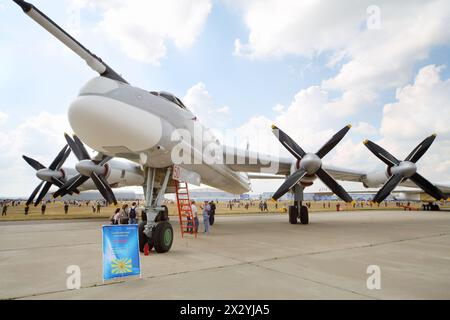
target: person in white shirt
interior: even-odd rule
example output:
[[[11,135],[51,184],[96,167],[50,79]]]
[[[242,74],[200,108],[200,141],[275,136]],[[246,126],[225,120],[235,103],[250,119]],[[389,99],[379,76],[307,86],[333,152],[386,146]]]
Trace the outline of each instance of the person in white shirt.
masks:
[[[191,207],[194,220],[195,226],[195,230],[197,233],[199,224],[198,215],[198,210],[196,205],[194,199],[191,203]]]

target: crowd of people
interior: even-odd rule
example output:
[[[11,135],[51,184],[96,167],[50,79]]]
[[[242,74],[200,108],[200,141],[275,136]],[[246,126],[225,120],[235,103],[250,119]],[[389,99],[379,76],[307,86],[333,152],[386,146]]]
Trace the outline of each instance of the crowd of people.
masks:
[[[137,210],[138,210],[136,201],[135,203],[134,201],[130,207],[127,203],[123,204],[121,208],[116,208],[113,214],[110,219],[111,223],[115,225],[133,224],[137,224],[138,221],[137,216]]]

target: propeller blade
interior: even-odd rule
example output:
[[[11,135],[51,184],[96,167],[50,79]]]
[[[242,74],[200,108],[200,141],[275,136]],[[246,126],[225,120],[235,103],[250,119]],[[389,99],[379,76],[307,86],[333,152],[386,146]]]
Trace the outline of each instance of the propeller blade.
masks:
[[[92,172],[90,176],[91,178],[94,182],[97,188],[108,203],[114,203],[116,206],[117,202],[113,192],[111,188],[104,177],[102,175],[98,175],[94,172]]]
[[[64,136],[70,148],[73,152],[78,160],[83,160],[83,157],[81,152],[78,147],[78,146],[72,138],[66,133],[65,132]]]
[[[320,168],[315,174],[319,177],[322,182],[330,188],[333,192],[334,193],[345,202],[350,202],[354,200],[351,197],[340,184],[338,184],[336,180],[327,173],[324,169]]]
[[[436,134],[434,134],[426,138],[409,154],[405,160],[405,161],[409,161],[415,163],[422,157],[429,148],[435,139],[436,138]]]
[[[89,179],[89,177],[78,174],[67,181],[60,189],[56,191],[53,195],[54,198],[61,196],[63,196],[70,192],[75,192],[75,189]]]
[[[68,147],[68,145],[66,145],[59,153],[50,165],[49,168],[50,169],[52,170],[56,170],[57,167],[61,161],[64,157],[67,149]]]
[[[323,146],[317,151],[316,155],[320,158],[322,158],[334,148],[344,137],[350,129],[351,125],[349,124],[339,131]]]
[[[435,198],[435,199],[440,200],[444,199],[445,197],[441,191],[435,186],[421,175],[417,173],[414,174],[414,175],[409,178],[410,179],[418,186],[422,189],[428,194]]]
[[[57,178],[53,177],[51,179],[53,184],[59,187],[59,188],[64,187],[62,186],[66,183],[65,182]]]
[[[272,125],[273,132],[277,137],[278,139],[293,156],[298,160],[302,158],[306,153],[302,148],[285,133],[280,129],[274,125]]]
[[[392,155],[387,151],[378,145],[369,140],[365,140],[363,143],[372,153],[389,166],[399,165],[400,161],[398,160]]]
[[[33,201],[36,195],[37,194],[44,183],[44,181],[42,181],[34,190],[30,196],[26,203],[26,206],[29,206]]]
[[[292,188],[303,178],[306,173],[306,171],[302,169],[300,169],[295,172],[288,177],[285,181],[273,195],[272,198],[273,200],[277,200],[285,194]]]
[[[24,155],[23,154],[23,159],[32,167],[36,170],[36,171],[41,169],[45,169],[46,167],[36,160],[33,159]]]
[[[73,138],[77,146],[80,151],[83,158],[82,160],[86,160],[86,159],[90,160],[91,158],[89,154],[84,146],[84,145],[79,138],[75,135],[73,135]]]
[[[71,152],[70,146],[66,151],[63,157],[58,165],[57,164],[56,170],[62,169],[61,168],[70,154]]]
[[[395,188],[403,179],[404,177],[400,174],[393,174],[387,181],[383,186],[377,193],[374,198],[373,201],[377,203],[381,203]]]
[[[34,206],[36,206],[40,203],[47,193],[52,185],[52,183],[50,182],[46,182],[39,195],[36,200],[34,204]]]
[[[108,156],[104,156],[102,160],[100,161],[99,165],[103,166],[105,164],[113,158],[114,157]]]

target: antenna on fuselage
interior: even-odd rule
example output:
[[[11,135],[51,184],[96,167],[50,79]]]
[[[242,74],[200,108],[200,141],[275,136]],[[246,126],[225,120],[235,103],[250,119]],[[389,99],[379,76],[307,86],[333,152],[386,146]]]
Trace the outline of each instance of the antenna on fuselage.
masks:
[[[12,0],[21,7],[24,12],[45,29],[69,48],[79,56],[95,71],[104,77],[125,83],[129,83],[98,57],[92,53],[80,43],[64,30],[43,13],[33,5],[23,0]]]

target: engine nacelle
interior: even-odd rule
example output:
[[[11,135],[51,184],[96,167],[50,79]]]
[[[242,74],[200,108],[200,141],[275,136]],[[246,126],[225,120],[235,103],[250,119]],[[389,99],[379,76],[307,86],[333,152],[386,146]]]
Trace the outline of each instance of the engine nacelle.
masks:
[[[369,188],[377,188],[383,185],[392,174],[390,168],[387,168],[387,170],[378,171],[374,172],[368,173],[362,181],[364,187]]]
[[[306,174],[300,181],[299,183],[304,187],[307,187],[313,185],[314,180],[318,179],[316,178],[318,177],[314,174]],[[291,174],[300,169],[300,160],[294,161],[291,167]]]

